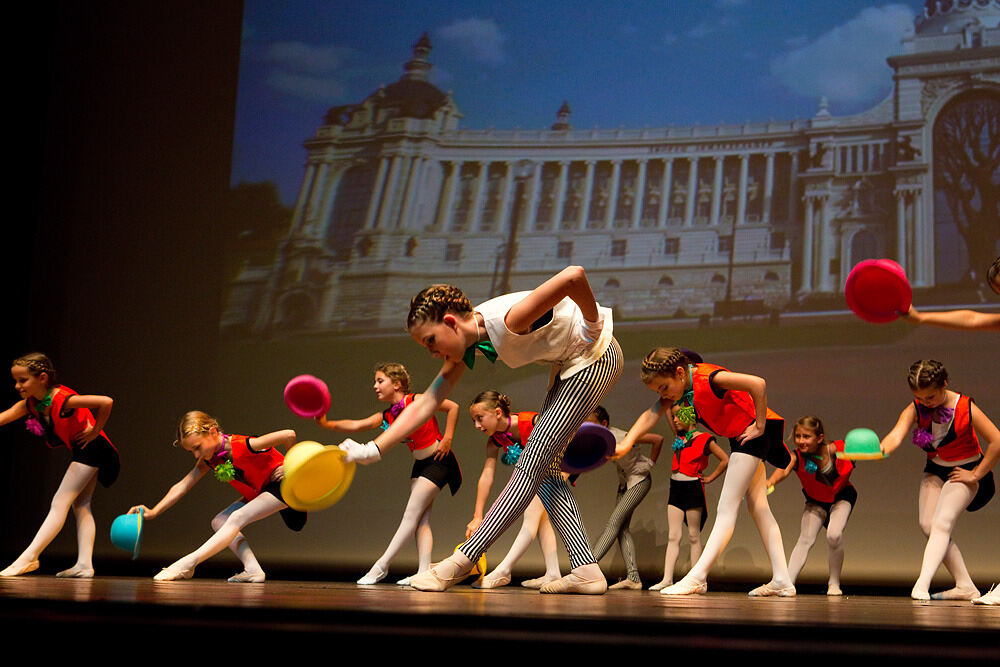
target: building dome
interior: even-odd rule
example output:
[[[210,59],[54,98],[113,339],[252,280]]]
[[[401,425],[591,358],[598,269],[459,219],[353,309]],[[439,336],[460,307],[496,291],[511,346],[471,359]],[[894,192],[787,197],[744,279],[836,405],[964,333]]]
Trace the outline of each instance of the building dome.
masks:
[[[428,34],[424,33],[413,46],[413,57],[404,64],[405,74],[397,81],[381,89],[376,95],[376,103],[380,108],[392,108],[398,116],[417,118],[429,118],[448,101],[448,96],[428,81],[428,75],[432,66],[428,59],[432,46]]]
[[[987,28],[997,28],[1000,24],[1000,0],[925,0],[923,15],[916,20],[916,34],[921,35],[948,34],[960,32],[972,23]]]

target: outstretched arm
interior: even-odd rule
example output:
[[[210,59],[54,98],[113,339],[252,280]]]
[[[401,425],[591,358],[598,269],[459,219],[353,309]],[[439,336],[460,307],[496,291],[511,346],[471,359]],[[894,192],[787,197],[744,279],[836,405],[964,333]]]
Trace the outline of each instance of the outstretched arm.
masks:
[[[208,465],[200,460],[193,469],[183,478],[172,486],[160,501],[151,509],[143,505],[134,506],[127,512],[130,514],[142,511],[144,519],[154,519],[172,506],[190,490],[205,474],[209,469]]]
[[[612,460],[618,460],[628,453],[639,439],[649,433],[667,409],[667,404],[661,400],[657,400],[638,417],[624,438],[617,444],[614,455],[608,458]]]
[[[896,424],[889,433],[880,441],[880,448],[884,456],[888,456],[901,445],[908,432],[916,421],[916,411],[912,402],[901,412]]]
[[[27,416],[28,412],[25,399],[16,403],[8,409],[0,413],[0,425],[4,425],[12,422]]]
[[[1000,331],[1000,313],[983,313],[966,309],[960,310],[919,313],[911,304],[908,312],[904,314],[906,320],[915,324],[928,324],[946,328],[996,331]]]
[[[347,461],[355,461],[363,464],[372,463],[380,460],[382,454],[395,446],[411,433],[427,421],[447,397],[463,374],[465,366],[461,363],[446,361],[442,369],[426,391],[416,397],[412,403],[395,419],[388,429],[368,443],[361,444],[349,439],[340,445],[347,453]]]
[[[766,482],[766,487],[773,487],[788,477],[794,470],[798,457],[797,451],[792,451],[789,464],[783,469],[775,469]]]
[[[345,432],[357,432],[376,429],[382,424],[382,413],[375,413],[366,418],[358,420],[343,419],[339,420],[328,420],[325,415],[318,416],[315,420],[318,425],[329,430]]]
[[[491,443],[487,443],[487,454],[477,486],[477,494],[475,502],[473,519],[466,525],[466,540],[477,530],[483,519],[485,508],[494,479],[499,449]]]

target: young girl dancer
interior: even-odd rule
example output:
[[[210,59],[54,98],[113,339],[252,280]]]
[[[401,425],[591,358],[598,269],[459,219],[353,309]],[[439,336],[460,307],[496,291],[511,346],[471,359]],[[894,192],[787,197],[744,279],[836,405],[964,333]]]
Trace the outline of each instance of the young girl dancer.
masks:
[[[28,431],[43,437],[51,448],[66,447],[72,451],[72,460],[54,496],[47,516],[27,549],[11,564],[0,572],[0,576],[15,576],[29,573],[39,568],[39,555],[60,531],[71,507],[76,520],[78,552],[76,564],[58,573],[58,577],[90,578],[94,576],[92,557],[96,531],[91,505],[92,496],[98,481],[107,488],[117,479],[120,466],[118,452],[102,430],[109,418],[113,403],[111,398],[101,395],[81,395],[59,383],[52,361],[42,353],[30,353],[13,361],[11,371],[15,386],[22,399],[0,414],[0,426],[25,417]]]
[[[843,534],[849,517],[857,501],[858,493],[848,479],[855,466],[850,460],[836,458],[837,442],[826,443],[823,424],[817,416],[804,416],[797,421],[794,428],[794,441],[797,448],[791,452],[791,463],[784,470],[776,470],[768,480],[769,488],[786,478],[793,471],[798,475],[805,501],[799,538],[790,556],[788,568],[791,579],[795,583],[821,528],[826,527],[829,552],[829,575],[827,596],[842,596],[840,580],[844,558]]]
[[[718,444],[714,436],[696,428],[694,423],[683,421],[678,417],[679,406],[673,405],[670,410],[672,426],[676,436],[672,445],[673,454],[672,469],[667,511],[668,519],[668,538],[664,562],[664,572],[662,580],[649,588],[654,591],[661,590],[672,584],[674,570],[679,553],[683,525],[687,523],[691,562],[696,563],[702,553],[701,532],[708,515],[704,486],[718,478],[728,466],[729,456]],[[710,454],[714,454],[721,461],[707,477],[702,474],[707,467]]]
[[[307,514],[289,508],[283,501],[280,491],[280,481],[283,477],[283,455],[277,450],[277,446],[289,447],[297,441],[294,430],[283,430],[256,437],[224,434],[215,418],[203,412],[192,410],[183,416],[179,424],[175,444],[196,457],[196,465],[186,476],[172,486],[160,501],[151,509],[143,505],[133,506],[128,513],[143,512],[144,520],[155,519],[176,503],[211,469],[219,481],[227,482],[244,496],[213,517],[211,524],[215,534],[196,550],[167,567],[153,578],[158,581],[170,581],[191,578],[197,565],[229,546],[243,564],[243,570],[227,580],[232,583],[259,583],[265,581],[265,574],[241,531],[250,524],[280,511],[286,526],[295,531],[301,530],[307,519]]]
[[[542,587],[541,592],[603,594],[607,583],[592,554],[571,490],[562,477],[547,473],[585,418],[593,411],[620,376],[623,361],[620,348],[612,335],[611,310],[598,306],[582,266],[566,268],[532,291],[503,295],[474,307],[460,289],[449,285],[433,285],[420,292],[411,302],[407,325],[411,336],[434,356],[443,359],[443,368],[425,393],[387,431],[365,445],[349,440],[342,445],[351,460],[370,464],[428,418],[461,378],[466,364],[471,367],[478,349],[490,359],[499,358],[512,368],[539,361],[553,366],[552,380],[534,428],[508,482],[479,527],[456,553],[411,581],[413,588],[442,591],[464,578],[478,558],[524,511],[537,492],[569,553],[572,573]]]
[[[603,533],[593,548],[598,563],[617,541],[626,567],[626,578],[610,586],[609,590],[637,590],[642,588],[635,553],[635,549],[629,526],[634,510],[647,494],[652,485],[651,470],[659,456],[664,437],[654,433],[647,433],[638,438],[637,442],[652,445],[650,457],[644,456],[637,447],[632,448],[624,457],[615,460],[618,482],[616,504]],[[603,406],[598,406],[586,420],[609,428],[619,443],[626,435],[624,431],[610,426],[610,416]]]
[[[362,578],[356,582],[360,585],[374,585],[387,575],[390,562],[411,536],[415,537],[418,554],[418,573],[430,567],[433,538],[430,522],[432,503],[439,492],[447,483],[453,496],[461,486],[462,478],[458,462],[451,448],[458,417],[458,404],[445,399],[437,410],[447,413],[445,433],[441,435],[436,418],[432,416],[406,440],[414,459],[410,481],[410,495],[400,524],[385,551]],[[420,394],[409,393],[410,377],[402,363],[384,363],[376,366],[373,386],[377,400],[392,405],[384,411],[375,413],[365,419],[328,421],[325,417],[317,417],[317,423],[326,428],[337,431],[355,432],[380,428],[386,429]],[[411,577],[396,581],[400,585],[409,585]]]
[[[911,430],[912,442],[926,452],[927,461],[919,489],[918,506],[920,528],[928,538],[919,575],[910,596],[917,600],[939,599],[971,600],[980,596],[950,535],[962,510],[977,511],[991,499],[995,490],[992,468],[1000,456],[1000,432],[970,398],[949,389],[948,372],[939,361],[921,360],[911,364],[907,379],[915,400],[904,408],[895,426],[881,441],[882,452],[887,456],[900,446]],[[955,588],[929,596],[929,588],[933,576],[942,562],[955,579]],[[977,433],[989,444],[984,457]]]
[[[709,571],[731,538],[741,500],[745,496],[748,508],[760,534],[772,568],[772,580],[751,591],[749,596],[795,596],[795,589],[788,574],[779,527],[767,503],[763,460],[783,469],[789,463],[789,454],[782,440],[784,420],[767,407],[766,384],[763,378],[735,372],[707,363],[691,363],[678,348],[656,348],[648,354],[642,363],[641,378],[645,385],[660,396],[660,400],[641,415],[615,453],[623,453],[631,447],[636,433],[646,432],[676,403],[680,403],[682,420],[698,421],[711,431],[730,440],[731,454],[718,506],[717,518],[703,552],[693,567],[681,581],[660,590],[663,595],[702,594],[706,592]]]
[[[515,465],[534,428],[538,413],[532,412],[511,413],[510,398],[494,390],[486,390],[477,395],[470,405],[470,414],[476,429],[489,436],[486,446],[486,458],[478,484],[473,518],[466,527],[466,540],[470,537],[482,523],[485,507],[493,482],[498,458],[506,465]],[[509,584],[513,567],[537,535],[546,567],[545,576],[523,581],[522,586],[535,589],[560,578],[560,572],[555,533],[540,498],[535,494],[525,511],[522,526],[503,561],[487,576],[472,585],[477,588],[496,588]],[[559,471],[550,470],[546,474],[559,474]]]

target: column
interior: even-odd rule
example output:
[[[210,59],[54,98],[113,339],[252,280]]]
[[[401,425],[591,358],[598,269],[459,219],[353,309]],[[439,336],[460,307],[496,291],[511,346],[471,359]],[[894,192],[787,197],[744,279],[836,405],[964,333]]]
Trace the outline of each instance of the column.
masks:
[[[795,150],[790,153],[791,160],[789,182],[789,192],[787,217],[787,221],[791,223],[795,221],[797,200],[796,195],[796,187],[798,167],[798,154]]]
[[[504,163],[506,171],[502,188],[500,204],[498,207],[498,218],[493,228],[498,232],[505,231],[510,220],[510,215],[512,204],[512,197],[514,193],[514,163],[508,161]]]
[[[422,165],[424,158],[418,156],[412,157],[412,162],[406,184],[403,202],[397,222],[396,228],[403,229],[407,228],[415,200],[421,191],[420,186],[420,178],[422,174]]]
[[[297,230],[304,217],[305,209],[305,203],[312,188],[316,167],[314,163],[309,163],[306,168],[306,172],[303,179],[290,228],[293,233]]]
[[[814,254],[813,243],[813,209],[814,205],[813,200],[807,196],[804,199],[805,219],[802,250],[802,271],[800,291],[803,293],[809,293],[813,291],[812,276],[812,262]]]
[[[719,222],[721,205],[721,199],[723,180],[723,156],[716,156],[714,159],[715,163],[712,193],[711,210],[709,223],[716,226]]]
[[[591,160],[586,160],[586,171],[584,187],[579,214],[579,230],[586,230],[589,219],[593,189],[593,184],[595,168],[595,161]]]
[[[528,208],[526,218],[524,222],[524,230],[535,231],[538,203],[541,187],[541,179],[543,163],[535,163],[531,180],[531,190],[528,203]]]
[[[560,169],[556,184],[556,193],[555,191],[556,200],[554,210],[554,218],[552,224],[552,229],[556,231],[561,229],[567,189],[569,161],[559,161]]]
[[[317,221],[318,223],[312,231],[313,234],[321,237],[326,231],[329,226],[333,205],[335,201],[340,182],[345,172],[350,168],[349,163],[341,162],[336,167],[333,174],[329,175],[329,184],[320,184],[326,194],[321,198],[322,206]]]
[[[392,211],[394,207],[396,185],[402,168],[403,156],[396,155],[392,157],[389,172],[387,179],[381,210],[378,216],[377,227],[381,229],[388,229]]]
[[[445,185],[441,204],[435,226],[441,230],[445,230],[449,224],[451,217],[454,200],[461,174],[462,165],[462,161],[450,161],[451,169]]]
[[[685,212],[684,227],[691,227],[693,223],[697,193],[698,157],[693,157],[688,159],[690,166],[689,173],[687,198],[685,204]]]
[[[489,162],[479,162],[479,173],[474,188],[472,202],[471,219],[469,229],[473,233],[478,231],[480,226],[483,204],[483,196],[486,189],[486,185],[488,176]]]
[[[748,164],[749,154],[742,154],[740,157],[740,164],[737,207],[736,224],[744,224],[746,220],[747,188],[748,184]],[[734,231],[734,241],[735,239],[735,229]]]
[[[612,160],[612,172],[609,181],[609,195],[607,203],[607,209],[605,213],[605,229],[614,229],[614,223],[617,206],[617,201],[619,189],[621,160]]]
[[[772,152],[766,154],[765,180],[762,207],[762,220],[765,224],[770,222],[770,215],[773,192],[774,176],[775,154]]]
[[[373,185],[371,197],[365,219],[364,229],[373,229],[375,225],[375,220],[380,206],[385,176],[387,170],[388,160],[384,157],[379,160],[379,167]]]
[[[636,229],[640,228],[644,204],[645,184],[646,178],[647,160],[643,159],[638,161],[638,169],[636,181],[635,194],[633,202],[633,214],[631,224],[632,229]]]
[[[906,230],[905,191],[897,189],[894,194],[896,199],[897,213],[896,217],[897,223],[896,237],[897,247],[896,252],[897,256],[896,260],[906,273],[910,271],[908,259],[907,246],[906,242],[907,236]]]
[[[819,224],[820,249],[819,256],[819,288],[825,292],[833,292],[832,277],[829,270],[831,260],[833,243],[829,208],[829,197],[823,194],[819,199],[819,213],[820,217]]]
[[[660,229],[666,227],[670,204],[672,180],[672,174],[673,158],[664,159],[664,168],[661,189],[661,199],[657,225]]]

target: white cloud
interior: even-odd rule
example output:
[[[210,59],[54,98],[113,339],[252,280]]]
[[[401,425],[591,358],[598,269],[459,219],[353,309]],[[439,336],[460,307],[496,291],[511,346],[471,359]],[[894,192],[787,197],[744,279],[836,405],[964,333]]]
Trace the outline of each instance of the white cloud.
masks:
[[[268,62],[274,63],[292,72],[318,74],[329,74],[339,69],[343,64],[345,59],[354,51],[350,48],[326,45],[312,45],[297,41],[273,43],[266,51],[265,58]]]
[[[491,19],[470,18],[456,21],[437,30],[437,37],[454,45],[478,62],[490,65],[501,65],[507,60],[503,50],[503,45],[507,38],[500,30],[495,21]]]
[[[302,99],[326,102],[340,98],[345,92],[345,88],[341,80],[331,77],[322,77],[306,74],[290,72],[286,70],[279,69],[270,73],[267,78],[268,85],[275,89]]]
[[[907,6],[897,4],[876,8],[868,8],[844,24],[833,29],[813,41],[771,59],[770,73],[795,94],[816,98],[825,95],[833,101],[850,104],[874,100],[884,95],[891,84],[891,70],[885,62],[886,58],[899,52],[900,40],[913,21],[913,11]]]

